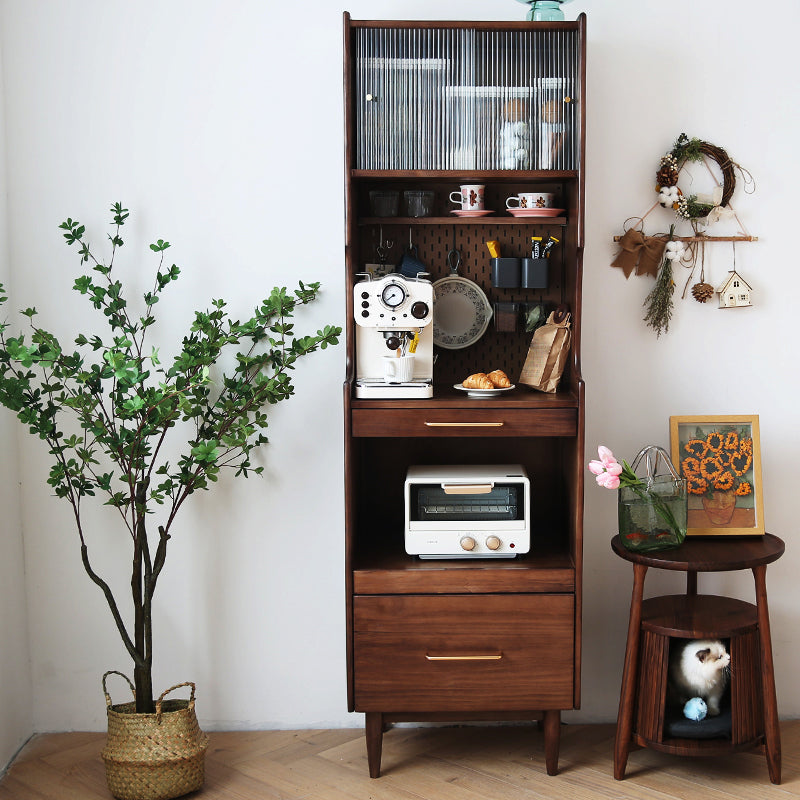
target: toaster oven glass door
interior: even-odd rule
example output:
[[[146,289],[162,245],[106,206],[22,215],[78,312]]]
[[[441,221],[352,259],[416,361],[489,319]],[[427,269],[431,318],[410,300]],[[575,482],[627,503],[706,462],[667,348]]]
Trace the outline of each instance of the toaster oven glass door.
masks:
[[[491,522],[510,522],[523,520],[525,511],[525,486],[521,483],[500,483],[480,484],[414,484],[410,487],[409,522],[447,522],[454,523]]]

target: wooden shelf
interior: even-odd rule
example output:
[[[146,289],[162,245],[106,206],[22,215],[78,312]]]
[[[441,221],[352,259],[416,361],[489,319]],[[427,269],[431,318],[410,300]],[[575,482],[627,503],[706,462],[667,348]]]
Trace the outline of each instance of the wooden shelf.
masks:
[[[522,171],[496,170],[376,170],[352,169],[350,173],[352,179],[356,180],[363,179],[387,178],[427,180],[473,180],[477,177],[481,180],[491,180],[496,183],[501,182],[515,183],[534,180],[543,182],[548,181],[552,182],[575,179],[578,175],[577,170],[562,170],[558,171],[536,170]]]
[[[355,594],[463,594],[484,593],[571,592],[575,590],[575,566],[568,552],[536,544],[535,533],[531,552],[515,559],[490,560],[460,559],[424,560],[402,553],[384,553],[361,556],[356,563],[353,574]]]
[[[450,386],[440,386],[436,385],[433,398],[419,399],[398,398],[376,399],[353,398],[350,405],[354,409],[389,409],[393,410],[404,409],[424,410],[429,409],[511,409],[542,410],[579,407],[576,393],[569,389],[561,389],[553,393],[540,392],[520,384],[512,391],[493,398],[472,398]]]
[[[435,217],[366,217],[359,220],[359,226],[380,225],[388,226],[393,225],[479,225],[483,226],[512,225],[555,225],[563,227],[567,225],[567,218],[562,216],[557,217],[535,216],[522,217],[485,215],[480,217],[461,217],[457,216]]]
[[[645,599],[642,604],[642,628],[664,636],[691,639],[707,639],[729,638],[757,628],[757,614],[755,605],[733,598],[710,595],[669,595]]]

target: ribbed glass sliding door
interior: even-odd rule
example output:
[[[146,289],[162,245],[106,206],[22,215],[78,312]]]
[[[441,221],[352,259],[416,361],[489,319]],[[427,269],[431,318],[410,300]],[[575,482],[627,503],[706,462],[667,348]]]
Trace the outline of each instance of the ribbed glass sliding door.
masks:
[[[577,169],[576,107],[578,86],[578,33],[571,30],[500,31],[434,27],[430,28],[359,28],[356,39],[356,71],[357,169],[372,170],[568,170]]]

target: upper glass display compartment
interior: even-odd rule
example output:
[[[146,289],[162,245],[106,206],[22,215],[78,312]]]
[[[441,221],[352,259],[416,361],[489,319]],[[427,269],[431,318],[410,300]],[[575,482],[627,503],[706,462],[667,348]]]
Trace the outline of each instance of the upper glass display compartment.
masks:
[[[356,169],[367,170],[572,170],[577,169],[579,137],[576,132],[579,79],[579,31],[573,30],[534,29],[505,31],[417,27],[358,29],[355,40],[356,90]]]

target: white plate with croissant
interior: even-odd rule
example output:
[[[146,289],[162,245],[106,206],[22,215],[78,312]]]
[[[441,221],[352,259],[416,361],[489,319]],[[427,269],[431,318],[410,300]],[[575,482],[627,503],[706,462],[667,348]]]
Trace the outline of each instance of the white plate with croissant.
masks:
[[[516,387],[513,384],[508,387],[500,388],[494,387],[490,389],[478,389],[468,388],[460,384],[454,384],[454,388],[458,390],[467,392],[468,396],[475,397],[480,397],[484,398],[498,396],[503,393],[510,391]]]
[[[460,384],[454,384],[455,389],[468,392],[468,396],[477,397],[492,397],[511,390],[516,387],[510,381],[505,373],[501,370],[497,369],[487,373],[480,372],[471,374]]]

